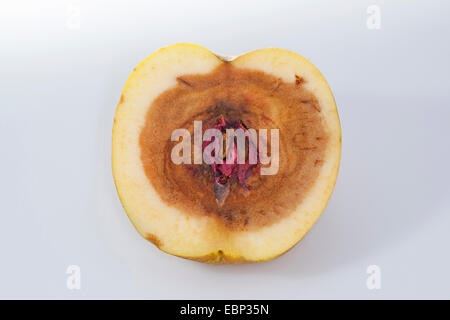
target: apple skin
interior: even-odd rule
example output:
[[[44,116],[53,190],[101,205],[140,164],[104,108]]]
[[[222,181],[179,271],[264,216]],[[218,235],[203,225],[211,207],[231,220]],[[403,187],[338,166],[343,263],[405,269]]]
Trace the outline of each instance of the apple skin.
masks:
[[[177,256],[178,257],[199,262],[213,265],[228,264],[248,264],[252,263],[268,261],[276,258],[284,254],[292,248],[292,247],[287,250],[273,257],[269,257],[265,259],[258,261],[252,261],[248,260],[243,257],[239,257],[227,255],[222,251],[213,252],[207,255],[199,257]],[[160,243],[159,239],[155,236],[151,234],[147,234],[145,238],[159,249],[163,251],[160,247]]]
[[[293,52],[284,49],[270,48],[253,51],[234,58],[216,55],[201,46],[185,43],[180,43],[160,49],[146,58],[134,69],[125,85],[118,104],[113,129],[112,168],[116,188],[123,207],[134,226],[141,235],[161,250],[174,256],[210,264],[244,264],[271,260],[284,254],[297,244],[316,222],[325,208],[334,188],[338,173],[341,154],[341,128],[334,98],[324,77],[307,59]],[[157,222],[158,212],[170,212],[170,217],[179,213],[156,202],[158,198],[149,187],[148,181],[144,182],[135,168],[125,164],[129,161],[137,167],[136,157],[129,155],[137,152],[126,148],[127,143],[135,143],[133,126],[138,128],[139,124],[129,120],[133,118],[138,119],[139,115],[132,112],[132,106],[141,104],[143,99],[146,107],[150,104],[139,96],[142,91],[139,82],[151,77],[152,70],[170,68],[163,64],[180,57],[188,59],[198,54],[209,61],[198,72],[204,73],[221,63],[229,61],[239,67],[252,68],[273,74],[287,81],[295,81],[290,69],[305,70],[303,77],[315,86],[315,93],[323,103],[332,141],[326,168],[318,181],[318,186],[311,195],[307,205],[300,206],[292,221],[298,224],[296,228],[288,228],[289,238],[278,242],[277,231],[269,231],[260,236],[264,245],[263,249],[252,243],[246,248],[230,247],[224,242],[218,247],[202,245],[196,250],[192,244],[201,243],[201,239],[183,238],[190,231],[187,227],[185,233],[176,234],[176,241],[171,241],[167,227]],[[154,76],[163,78],[161,82],[168,88],[174,84],[159,73]],[[193,74],[195,70],[187,68],[182,74]],[[150,204],[146,203],[146,191],[150,192]],[[178,73],[170,69],[169,76]],[[189,245],[182,244],[185,239]],[[133,182],[133,176],[138,177]],[[160,87],[157,91],[162,92]]]

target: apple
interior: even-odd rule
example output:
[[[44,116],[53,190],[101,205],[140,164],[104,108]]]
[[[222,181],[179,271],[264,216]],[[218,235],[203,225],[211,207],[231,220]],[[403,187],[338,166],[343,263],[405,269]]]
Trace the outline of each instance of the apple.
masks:
[[[232,59],[217,55],[198,45],[182,43],[162,48],[146,58],[133,70],[122,92],[114,120],[112,143],[112,166],[114,179],[119,196],[125,210],[138,232],[164,252],[177,256],[207,263],[244,263],[266,261],[280,256],[300,241],[322,213],[332,193],[338,173],[341,148],[341,129],[335,101],[326,80],[315,66],[302,56],[288,50],[273,48],[255,50]],[[255,144],[259,162],[253,163],[248,162],[250,146],[243,149],[227,143],[234,141],[233,130],[242,132],[250,145],[249,136],[253,131],[266,133],[268,156],[263,158],[261,138]],[[173,139],[175,130],[182,130],[182,136],[194,137],[192,145],[177,146],[181,140]],[[210,151],[210,158],[231,156],[231,162],[201,161],[205,150]],[[174,150],[185,152],[182,157],[193,161],[173,161]],[[275,158],[277,162],[272,174],[262,174],[267,167],[273,166]],[[215,129],[215,138],[205,139],[206,131]],[[199,120],[203,124],[199,132],[194,126]],[[239,157],[243,162],[232,162]]]

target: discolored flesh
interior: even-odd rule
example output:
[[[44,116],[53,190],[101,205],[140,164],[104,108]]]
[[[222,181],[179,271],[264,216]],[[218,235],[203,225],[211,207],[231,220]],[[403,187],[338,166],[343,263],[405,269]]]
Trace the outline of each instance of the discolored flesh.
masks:
[[[217,219],[218,223],[228,230],[254,230],[274,223],[293,212],[304,198],[318,176],[328,139],[327,131],[323,124],[321,110],[316,98],[303,87],[305,79],[297,77],[293,83],[286,83],[277,78],[262,72],[237,68],[226,62],[211,73],[200,75],[184,75],[178,78],[178,85],[164,92],[154,100],[149,109],[145,125],[140,136],[141,159],[147,177],[163,201],[169,205],[177,208],[187,215],[206,215]],[[200,165],[174,164],[171,160],[171,150],[178,142],[171,142],[172,131],[179,128],[189,129],[193,140],[193,126],[195,120],[209,121],[223,115],[228,121],[242,121],[255,130],[264,129],[280,129],[279,157],[280,165],[277,175],[266,175],[252,174],[245,183],[251,188],[244,188],[238,183],[231,183],[229,193],[224,203],[218,207],[213,188],[214,179],[210,165],[204,164]]]

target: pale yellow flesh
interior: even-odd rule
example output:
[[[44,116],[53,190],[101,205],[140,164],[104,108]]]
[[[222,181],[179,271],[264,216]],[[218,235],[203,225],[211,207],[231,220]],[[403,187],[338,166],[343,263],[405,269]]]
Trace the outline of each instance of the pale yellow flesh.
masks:
[[[253,51],[235,58],[231,63],[236,67],[262,71],[280,78],[286,82],[295,82],[295,75],[302,77],[305,81],[304,86],[315,95],[318,100],[329,140],[318,179],[296,211],[277,223],[254,231],[236,232],[219,232],[216,219],[189,215],[167,205],[161,200],[146,176],[140,157],[139,137],[146,120],[146,114],[153,100],[164,91],[177,85],[176,77],[188,74],[201,74],[208,73],[224,62],[214,54],[203,47],[191,44],[176,44],[157,51],[141,62],[131,74],[123,90],[121,100],[117,108],[113,129],[112,162],[114,178],[119,195],[126,212],[140,234],[155,243],[161,250],[174,255],[210,263],[235,263],[265,261],[276,257],[287,251],[299,241],[313,225],[324,209],[333,190],[339,167],[341,144],[341,131],[335,102],[331,91],[326,81],[319,71],[307,60],[298,54],[282,49],[270,48]]]

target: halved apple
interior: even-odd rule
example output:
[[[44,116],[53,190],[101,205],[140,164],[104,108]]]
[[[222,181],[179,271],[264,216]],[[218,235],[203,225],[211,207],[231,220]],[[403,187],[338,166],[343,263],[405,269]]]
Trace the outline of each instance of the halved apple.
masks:
[[[161,49],[150,55],[135,68],[124,87],[114,120],[112,161],[113,173],[119,196],[127,214],[139,233],[166,253],[207,263],[243,263],[270,260],[284,253],[295,245],[313,225],[324,209],[333,190],[339,167],[341,144],[340,124],[333,95],[324,77],[310,62],[298,54],[282,49],[268,48],[247,53],[231,60],[227,60],[198,45],[176,44]],[[207,126],[237,126],[257,129],[279,129],[279,164],[275,175],[260,175],[260,166],[233,167],[220,171],[208,164],[175,164],[171,158],[171,153],[177,142],[170,138],[175,129],[184,128],[194,136],[194,121],[201,121]]]

